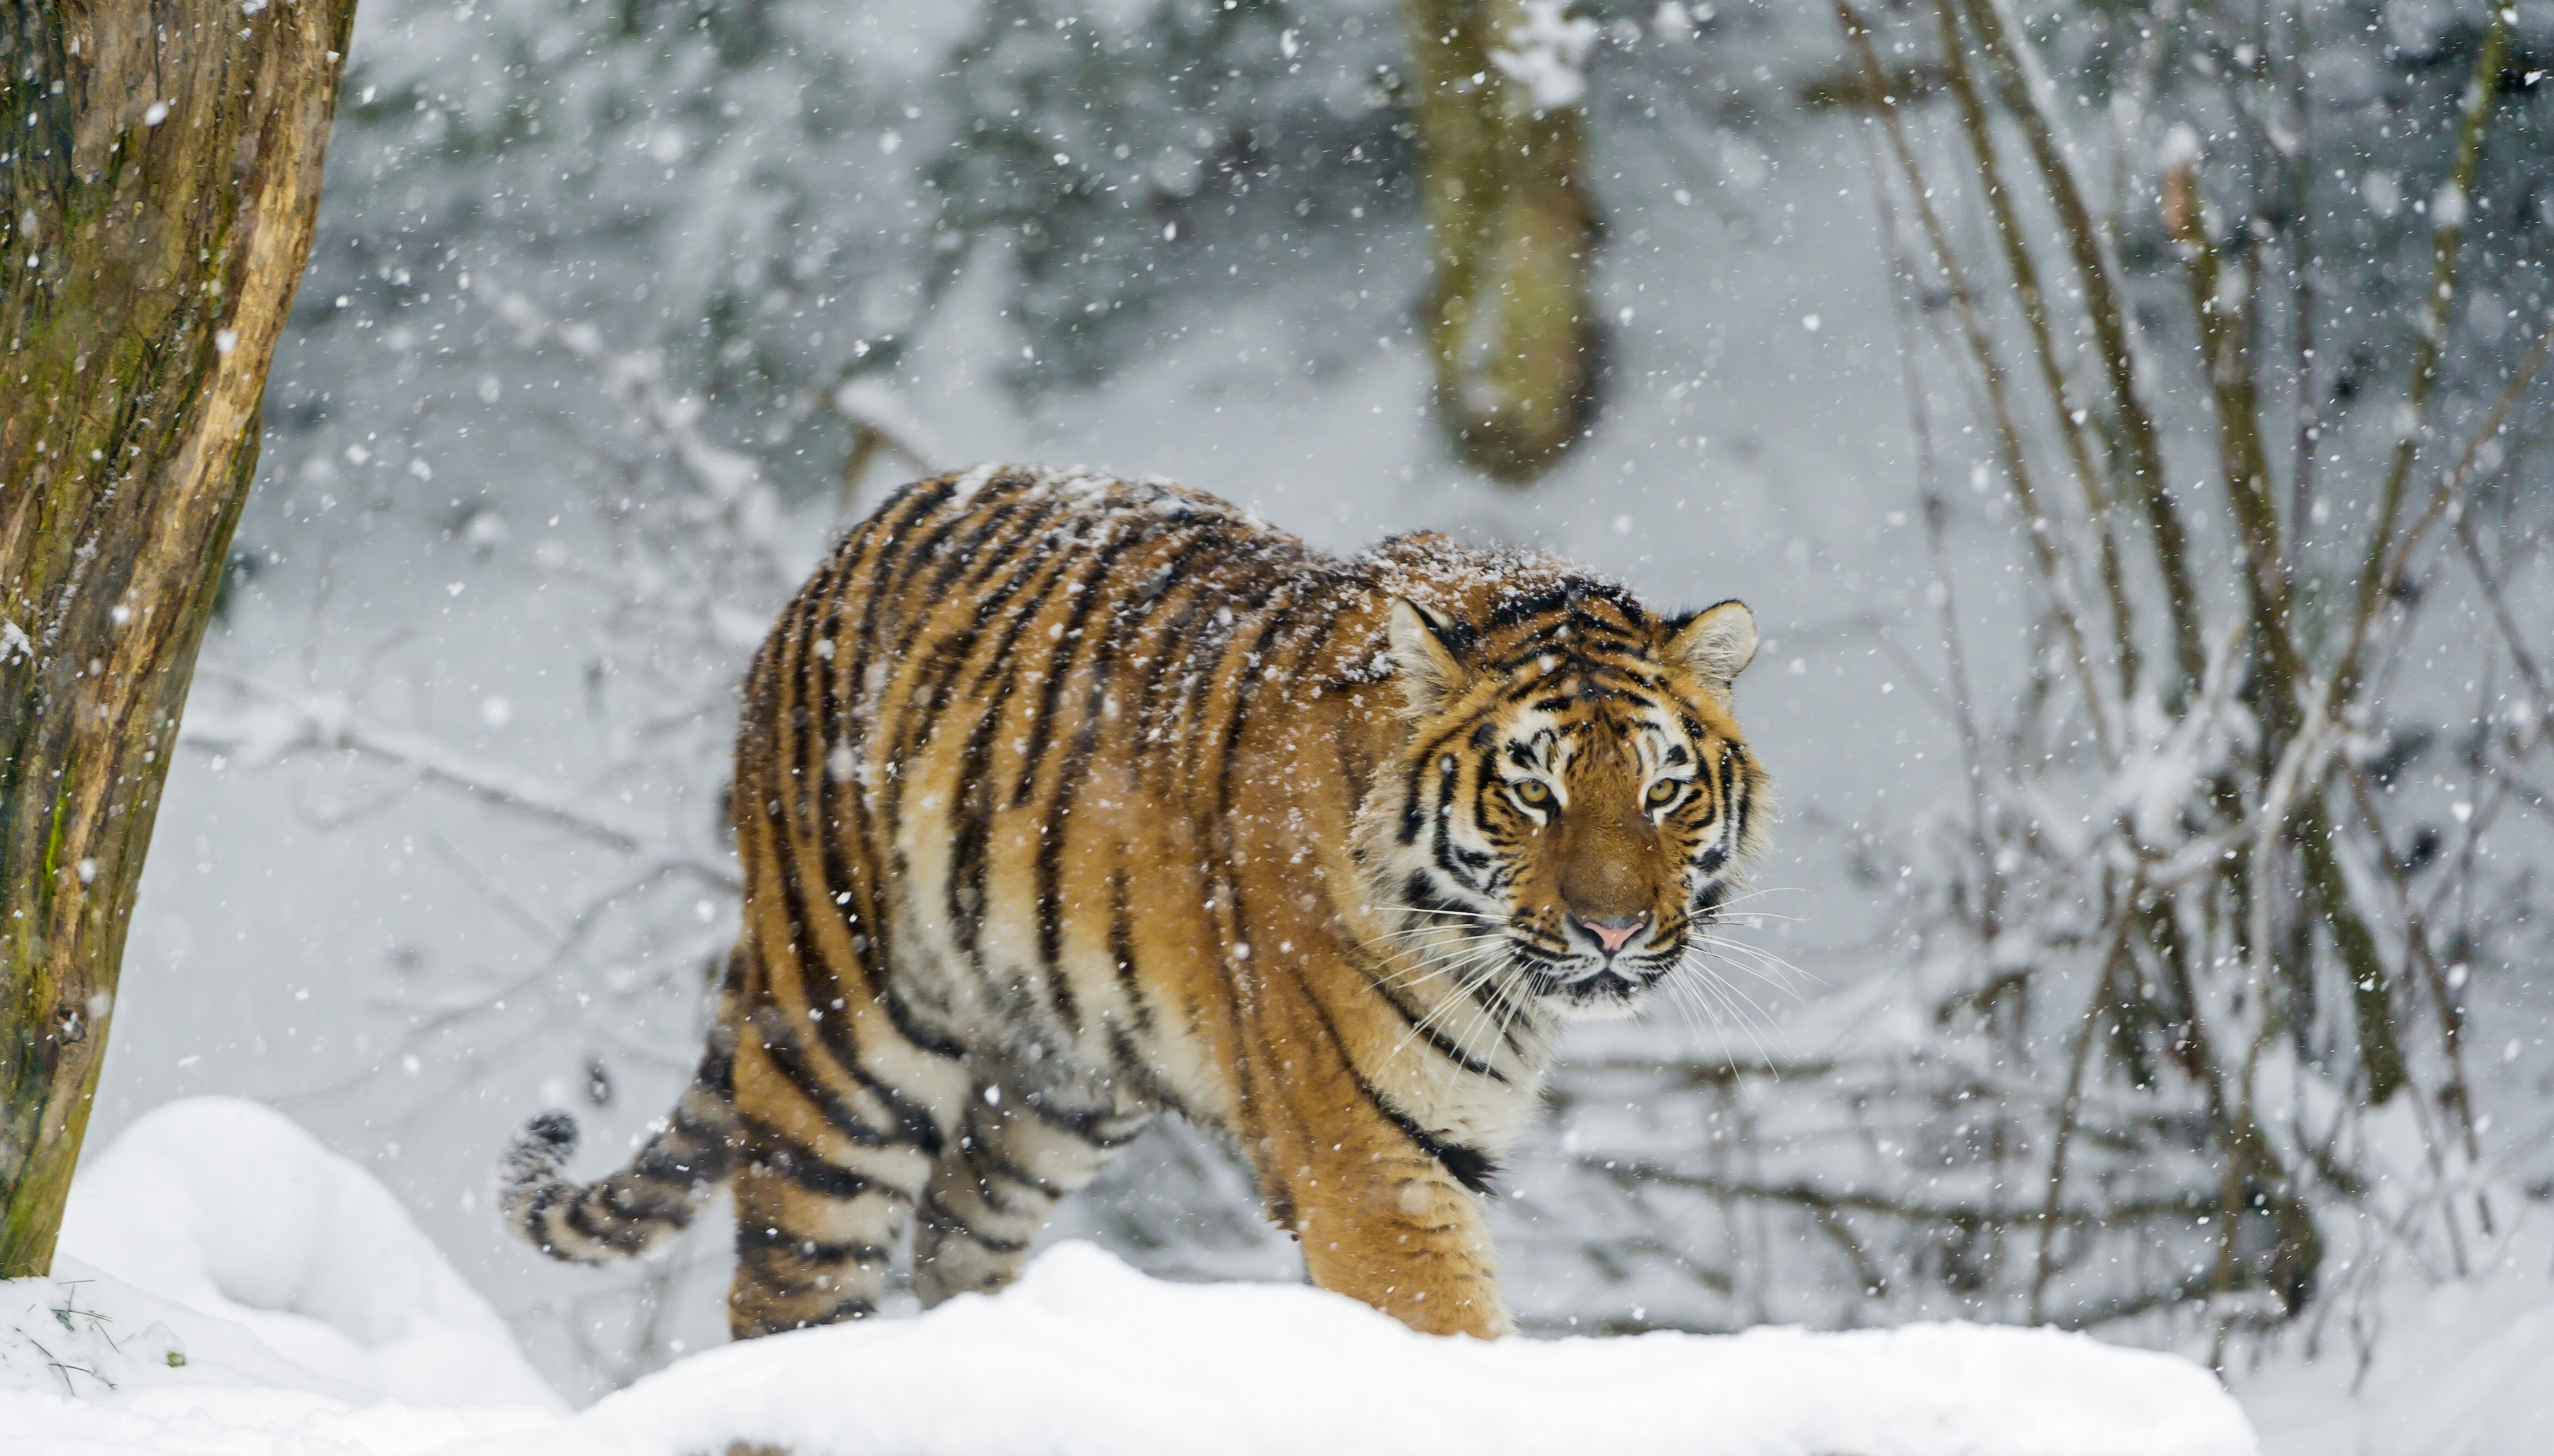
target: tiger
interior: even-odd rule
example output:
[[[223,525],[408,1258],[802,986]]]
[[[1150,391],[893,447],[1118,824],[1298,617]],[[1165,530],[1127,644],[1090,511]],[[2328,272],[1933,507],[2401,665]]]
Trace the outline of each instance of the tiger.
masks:
[[[1740,601],[1670,616],[1555,555],[1408,533],[1339,560],[1202,491],[1076,470],[987,466],[906,486],[849,533],[781,614],[748,673],[730,802],[744,906],[697,1073],[628,1167],[589,1184],[565,1176],[577,1130],[562,1111],[533,1118],[503,1163],[503,1217],[541,1253],[579,1263],[638,1256],[683,1229],[710,1188],[731,1186],[737,1228],[727,1320],[738,1340],[874,1314],[909,1230],[911,1290],[923,1306],[1012,1281],[1047,1215],[1165,1110],[1223,1134],[1251,1171],[1267,1216],[1299,1243],[1308,1279],[1430,1333],[1494,1337],[1511,1329],[1483,1208],[1495,1173],[1533,1116],[1566,1024],[1634,1013],[1692,959],[1765,840],[1772,791],[1733,715],[1733,683],[1757,650],[1756,619]]]

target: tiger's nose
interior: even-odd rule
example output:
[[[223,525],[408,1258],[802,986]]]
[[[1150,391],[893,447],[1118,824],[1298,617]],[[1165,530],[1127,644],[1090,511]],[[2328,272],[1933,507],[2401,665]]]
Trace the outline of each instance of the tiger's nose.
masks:
[[[1596,938],[1603,950],[1609,956],[1619,952],[1646,923],[1648,918],[1646,914],[1599,917],[1595,919],[1579,918],[1577,923]]]

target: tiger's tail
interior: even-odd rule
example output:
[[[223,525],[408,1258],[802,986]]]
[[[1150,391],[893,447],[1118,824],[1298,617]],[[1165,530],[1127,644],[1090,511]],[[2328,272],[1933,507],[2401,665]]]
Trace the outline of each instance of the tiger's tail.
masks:
[[[727,1180],[736,1167],[740,1137],[733,1094],[736,1036],[731,993],[722,995],[703,1060],[665,1122],[628,1166],[591,1183],[579,1183],[561,1174],[578,1143],[574,1116],[563,1110],[546,1111],[533,1118],[509,1146],[501,1167],[500,1208],[508,1225],[544,1254],[565,1262],[598,1264],[638,1256],[686,1228],[703,1193]]]

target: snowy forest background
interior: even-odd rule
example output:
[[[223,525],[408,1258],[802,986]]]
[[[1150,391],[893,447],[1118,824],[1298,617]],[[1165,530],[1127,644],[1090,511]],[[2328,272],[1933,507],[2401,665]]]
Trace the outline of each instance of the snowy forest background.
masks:
[[[1493,483],[1450,448],[1419,324],[1430,270],[1404,11],[1370,0],[977,0],[924,7],[770,0],[365,0],[312,263],[271,382],[264,452],[150,856],[92,1146],[170,1096],[227,1090],[273,1102],[390,1182],[571,1398],[606,1390],[718,1338],[727,1231],[704,1226],[666,1263],[603,1272],[550,1267],[501,1236],[488,1192],[494,1154],[530,1111],[576,1105],[602,1159],[661,1114],[697,1051],[704,975],[732,933],[736,875],[716,826],[738,675],[773,609],[846,523],[924,470],[1019,459],[1178,477],[1341,552],[1419,525],[1555,548],[1680,607],[1743,596],[1769,632],[1737,703],[1786,810],[1722,985],[1641,1026],[1583,1030],[1498,1213],[1509,1290],[1529,1331],[2046,1319],[2248,1368],[2317,1355],[2348,1378],[2404,1332],[2404,1291],[2532,1263],[2510,1318],[2544,1318],[2554,1162],[2547,650],[2554,642],[2543,345],[2554,235],[2554,4],[1961,0],[1525,6],[1539,100],[1577,113],[1594,213],[1595,410],[1583,437],[1530,484]],[[1293,1255],[1211,1139],[1163,1127],[1050,1228],[1174,1278],[1293,1278]]]

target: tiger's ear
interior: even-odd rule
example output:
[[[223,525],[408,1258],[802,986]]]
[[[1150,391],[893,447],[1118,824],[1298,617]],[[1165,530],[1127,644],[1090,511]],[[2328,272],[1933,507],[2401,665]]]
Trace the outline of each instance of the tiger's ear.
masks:
[[[1389,613],[1390,650],[1401,675],[1411,711],[1415,714],[1431,713],[1458,691],[1467,676],[1456,655],[1456,644],[1463,634],[1452,619],[1407,599],[1396,599]]]
[[[1758,647],[1758,630],[1751,611],[1741,602],[1730,599],[1678,621],[1667,650],[1671,656],[1685,663],[1710,686],[1724,693],[1752,660]]]

